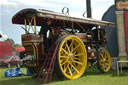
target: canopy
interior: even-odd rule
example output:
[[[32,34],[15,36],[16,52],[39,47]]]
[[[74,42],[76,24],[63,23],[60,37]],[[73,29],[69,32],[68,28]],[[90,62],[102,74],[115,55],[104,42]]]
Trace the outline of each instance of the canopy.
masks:
[[[15,24],[25,24],[24,21],[24,19],[28,19],[33,17],[34,15],[36,19],[36,24],[37,26],[41,26],[42,24],[46,22],[47,19],[50,19],[54,21],[53,25],[54,23],[54,25],[58,23],[58,22],[62,22],[64,21],[70,23],[75,22],[73,23],[77,22],[75,23],[89,24],[96,25],[107,26],[114,27],[114,24],[110,22],[105,21],[101,21],[88,18],[82,18],[72,17],[68,15],[61,13],[59,13],[47,10],[41,9],[32,9],[28,8],[30,9],[24,9],[15,14],[12,19],[12,23]],[[28,23],[27,23],[28,25],[30,24]]]

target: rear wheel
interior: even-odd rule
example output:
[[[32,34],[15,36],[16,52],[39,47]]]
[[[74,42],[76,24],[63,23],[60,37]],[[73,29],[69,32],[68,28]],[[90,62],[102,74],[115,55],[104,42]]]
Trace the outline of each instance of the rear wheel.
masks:
[[[110,70],[111,66],[111,57],[109,53],[106,49],[101,49],[98,53],[97,58],[98,64],[97,62],[99,70],[104,73],[108,72]]]
[[[64,80],[65,79],[75,79],[81,77],[85,71],[85,70],[87,66],[87,53],[84,45],[82,41],[78,37],[73,35],[69,35],[69,36],[62,37],[61,40],[58,41],[59,48],[58,49],[57,55],[56,68],[57,74],[59,77],[60,78]]]

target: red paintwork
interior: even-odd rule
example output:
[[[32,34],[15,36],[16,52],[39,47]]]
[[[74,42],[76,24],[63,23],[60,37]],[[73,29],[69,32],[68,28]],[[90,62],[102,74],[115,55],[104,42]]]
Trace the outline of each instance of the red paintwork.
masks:
[[[5,62],[13,62],[11,63],[16,62],[21,62],[21,60],[19,59],[15,59],[17,60],[5,60]]]
[[[25,48],[23,47],[16,47],[15,50],[17,52],[21,52],[25,51]]]
[[[125,28],[126,32],[125,35],[126,33],[126,37],[127,49],[127,56],[128,54],[128,11],[125,11]]]
[[[19,57],[17,56],[6,56],[6,59],[5,57],[1,59],[0,60],[0,65],[7,65],[8,63],[13,64],[21,63],[21,61]],[[8,57],[8,58],[7,59],[7,57]]]
[[[4,57],[5,56],[12,56],[12,44],[10,42],[6,42],[0,41],[0,58]]]

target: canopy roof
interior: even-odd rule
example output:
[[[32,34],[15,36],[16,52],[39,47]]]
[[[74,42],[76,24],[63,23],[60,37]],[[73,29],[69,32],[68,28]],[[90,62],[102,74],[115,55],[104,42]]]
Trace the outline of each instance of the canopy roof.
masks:
[[[59,22],[63,22],[63,21],[71,23],[73,22],[85,24],[90,24],[94,25],[107,26],[114,27],[114,24],[110,22],[105,21],[101,21],[88,18],[81,18],[71,17],[71,16],[60,13],[55,12],[47,10],[41,9],[34,9],[28,8],[30,9],[24,9],[15,14],[12,19],[12,23],[15,24],[24,24],[24,19],[29,19],[33,17],[34,15],[36,18],[36,24],[37,26],[41,26],[42,24],[46,22],[47,19],[50,19],[54,21],[54,25],[55,24]]]

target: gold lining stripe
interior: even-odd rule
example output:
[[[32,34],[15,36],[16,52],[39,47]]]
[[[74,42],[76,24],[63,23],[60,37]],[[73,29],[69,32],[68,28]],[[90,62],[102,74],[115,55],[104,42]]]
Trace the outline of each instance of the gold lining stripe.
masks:
[[[88,59],[96,59],[96,57],[88,57]]]
[[[31,34],[25,34],[20,36],[22,36],[23,37],[28,36],[32,36],[41,37],[39,35]]]
[[[34,56],[37,56],[35,55],[36,53],[36,52],[32,43],[26,43],[24,44],[23,45],[23,46],[30,45],[33,47],[34,51]],[[36,46],[35,45],[35,47],[36,47]]]
[[[40,43],[44,41],[42,40],[28,40],[26,41],[22,41],[22,43],[32,43],[30,42],[36,43]]]
[[[37,55],[37,65],[39,65],[39,61],[38,63],[39,58],[38,53],[38,49],[35,43],[33,44],[35,45],[37,52],[36,51]]]

